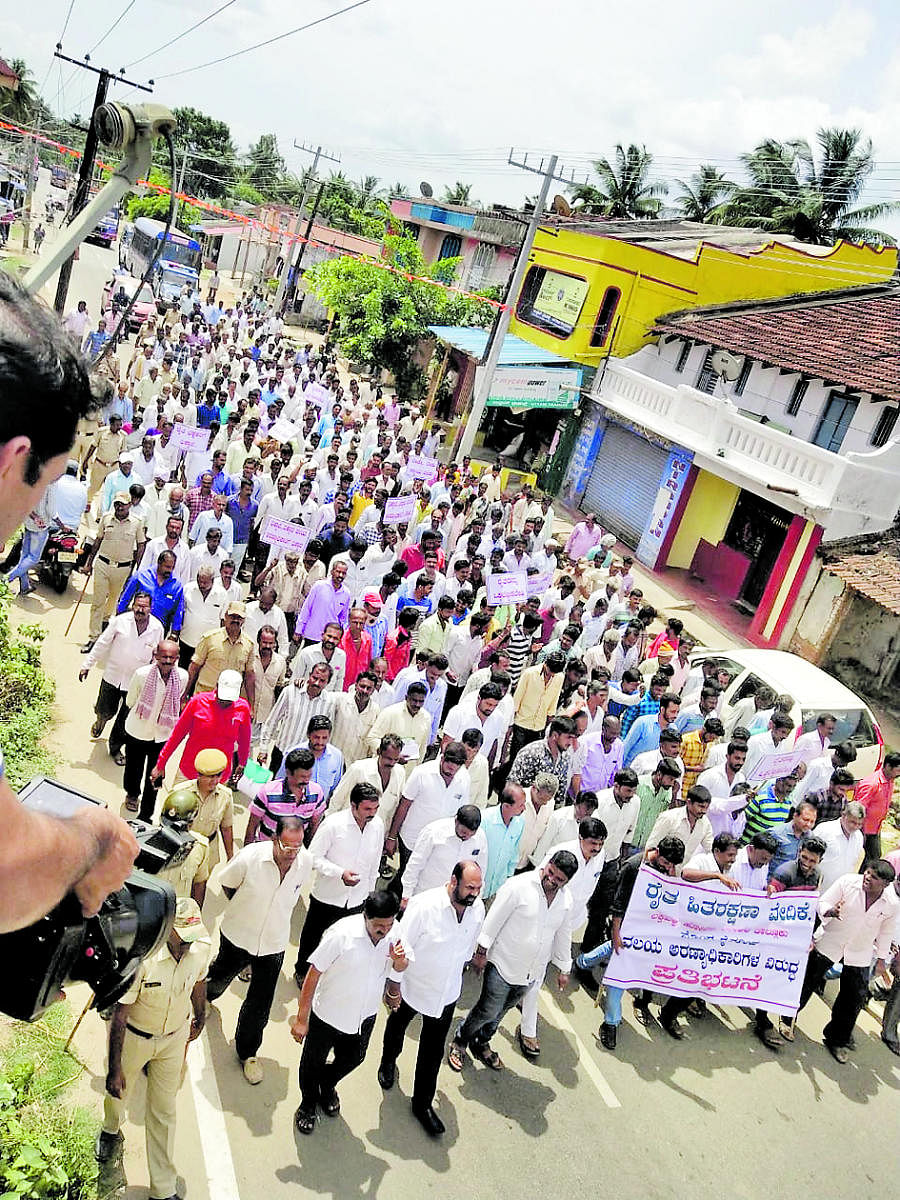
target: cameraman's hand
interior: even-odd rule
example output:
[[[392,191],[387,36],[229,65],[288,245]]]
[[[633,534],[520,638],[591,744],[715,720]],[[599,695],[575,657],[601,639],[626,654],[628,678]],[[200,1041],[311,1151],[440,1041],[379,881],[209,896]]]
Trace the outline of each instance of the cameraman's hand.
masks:
[[[120,1068],[118,1071],[110,1071],[106,1079],[106,1090],[112,1098],[122,1099],[125,1091],[125,1079],[124,1074]]]
[[[96,848],[93,864],[75,885],[74,890],[82,906],[82,912],[86,917],[95,915],[108,895],[121,887],[131,871],[139,850],[138,844],[130,827],[120,818],[105,808],[89,805],[78,811],[70,820],[85,831],[86,835],[94,841]]]

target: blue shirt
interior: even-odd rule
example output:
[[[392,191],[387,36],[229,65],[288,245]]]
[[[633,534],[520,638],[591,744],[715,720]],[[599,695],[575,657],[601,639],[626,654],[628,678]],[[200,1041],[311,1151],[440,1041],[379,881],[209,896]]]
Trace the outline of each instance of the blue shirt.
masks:
[[[130,607],[134,594],[138,590],[146,591],[151,597],[151,614],[161,622],[167,632],[178,633],[181,629],[184,617],[184,596],[182,584],[173,575],[162,583],[158,580],[156,564],[133,575],[127,580],[116,608],[116,613],[122,613]]]
[[[502,884],[514,874],[519,855],[519,844],[525,825],[524,815],[514,816],[508,826],[504,824],[501,814],[501,806],[497,804],[488,808],[483,814],[481,829],[485,834],[488,846],[488,860],[483,881],[482,898],[486,899],[494,895]]]
[[[222,418],[219,406],[211,404],[202,403],[197,405],[197,417],[198,427],[209,428],[211,423],[215,421],[222,423]]]
[[[629,707],[621,718],[621,735],[624,739],[635,721],[642,716],[652,714],[658,714],[660,703],[658,699],[653,699],[649,690],[638,705]]]
[[[370,635],[372,639],[372,655],[373,659],[382,656],[385,642],[388,631],[388,619],[383,610],[375,620],[366,624],[366,630]]]
[[[344,762],[342,753],[333,745],[328,743],[320,758],[315,759],[310,780],[317,784],[323,791],[325,795],[329,800],[344,772]],[[285,761],[291,750],[300,748],[309,749],[308,741],[303,741],[286,753],[275,779],[283,779],[285,774]]]
[[[810,834],[811,831],[806,831],[798,837],[793,830],[793,824],[790,820],[772,827],[766,831],[774,837],[778,844],[778,848],[770,861],[768,876],[770,880],[779,867],[796,859],[802,844]]]
[[[623,745],[623,766],[628,767],[633,759],[642,753],[658,749],[661,731],[658,718],[658,713],[644,715],[633,722]]]
[[[252,501],[243,509],[235,498],[228,501],[226,508],[226,513],[231,520],[233,528],[233,544],[246,545],[250,539],[250,534],[258,509],[258,505]]]
[[[240,489],[240,484],[243,478],[241,474],[226,477],[226,482],[222,490],[227,497],[236,497]],[[252,481],[253,485],[251,496],[252,501],[258,505],[262,498],[263,493],[262,488],[262,484],[259,478],[254,476]],[[220,490],[215,488],[214,484],[214,490]],[[237,542],[241,540],[236,538]]]

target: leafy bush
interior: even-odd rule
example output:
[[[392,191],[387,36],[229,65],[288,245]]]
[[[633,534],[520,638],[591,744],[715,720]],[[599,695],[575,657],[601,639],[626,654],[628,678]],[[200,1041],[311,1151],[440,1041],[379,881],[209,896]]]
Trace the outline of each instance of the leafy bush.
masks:
[[[38,624],[25,624],[13,630],[10,623],[8,609],[11,592],[7,585],[0,582],[0,744],[3,750],[7,775],[13,788],[19,787],[35,774],[47,772],[52,767],[53,758],[41,743],[51,723],[54,686],[41,667],[41,644],[47,632]]]
[[[87,1109],[67,1102],[65,1094],[84,1069],[63,1047],[72,1020],[68,1005],[56,1004],[34,1025],[11,1023],[0,1043],[0,1196],[5,1200],[90,1200],[97,1195],[97,1165],[93,1154],[98,1124],[96,1117]]]

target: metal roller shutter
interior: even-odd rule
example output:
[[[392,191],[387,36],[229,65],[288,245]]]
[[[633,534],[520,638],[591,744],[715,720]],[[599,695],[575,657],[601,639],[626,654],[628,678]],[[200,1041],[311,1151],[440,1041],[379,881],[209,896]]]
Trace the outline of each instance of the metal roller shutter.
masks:
[[[614,533],[630,546],[637,546],[654,506],[660,487],[660,481],[668,459],[668,452],[615,423],[610,422],[594,462],[581,502],[582,510],[594,512],[600,525]]]

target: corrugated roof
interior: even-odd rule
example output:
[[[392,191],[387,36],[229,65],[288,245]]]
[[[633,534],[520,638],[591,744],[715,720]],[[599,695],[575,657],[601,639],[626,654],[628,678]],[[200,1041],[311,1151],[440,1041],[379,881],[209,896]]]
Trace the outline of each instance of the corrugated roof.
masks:
[[[804,254],[823,257],[833,253],[833,248],[802,243],[786,234],[774,233],[753,227],[734,227],[682,220],[631,220],[579,215],[577,208],[570,217],[550,217],[541,223],[541,229],[570,231],[591,236],[608,238],[645,246],[674,256],[693,260],[701,244],[747,253],[758,251],[774,243],[803,249]]]
[[[880,533],[864,534],[823,545],[819,552],[828,570],[842,580],[853,590],[883,607],[894,614],[900,616],[900,539],[894,529]]]
[[[888,285],[833,292],[828,297],[791,297],[775,301],[724,305],[713,308],[689,310],[658,319],[653,332],[672,334],[748,356],[756,360],[888,398],[900,400],[900,288]]]
[[[562,365],[572,361],[554,354],[513,334],[506,334],[499,360],[499,366],[540,365],[545,364]],[[441,341],[476,358],[481,358],[485,351],[489,334],[489,330],[475,327],[456,327],[430,326],[429,330]]]

